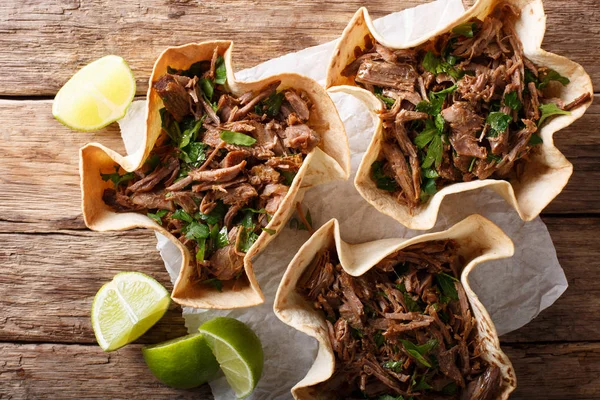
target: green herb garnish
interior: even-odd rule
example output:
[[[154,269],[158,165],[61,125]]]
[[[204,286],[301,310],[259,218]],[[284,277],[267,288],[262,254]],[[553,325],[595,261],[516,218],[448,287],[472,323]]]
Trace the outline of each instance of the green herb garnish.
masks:
[[[220,138],[228,144],[244,146],[251,146],[256,143],[256,139],[248,135],[237,132],[227,130],[223,130],[220,134]]]
[[[560,115],[570,115],[571,113],[567,111],[561,109],[554,103],[549,103],[547,104],[542,104],[539,108],[541,112],[541,116],[538,122],[538,126],[541,126],[546,119],[553,116]]]
[[[223,292],[222,291],[223,284],[221,280],[215,278],[211,278],[203,281],[201,283],[209,285],[213,287],[219,291],[219,292]]]
[[[423,345],[416,345],[409,341],[400,339],[400,340],[406,351],[410,356],[426,367],[432,367],[431,363],[424,357],[431,351],[438,345],[438,341],[435,339],[431,339]]]
[[[171,218],[184,221],[184,222],[191,223],[195,220],[195,219],[182,209],[177,209],[171,216]]]
[[[474,34],[474,29],[476,28],[476,24],[474,23],[464,23],[454,27],[452,30],[453,33],[470,38],[472,38]]]
[[[115,172],[110,174],[100,174],[103,181],[107,181],[109,180],[113,182],[115,189],[121,184],[126,182],[134,178],[135,176],[134,172],[129,172],[122,175],[119,174],[120,166],[114,165]]]
[[[455,300],[458,300],[458,293],[454,283],[458,280],[450,275],[443,273],[441,273],[434,276],[437,283],[441,290],[442,294],[448,298]]]
[[[224,61],[224,57],[220,56],[217,58],[215,72],[215,83],[221,85],[225,84],[227,78],[225,62]]]
[[[512,117],[502,112],[491,112],[487,118],[486,123],[490,125],[490,130],[487,134],[488,137],[496,137],[507,129],[509,125],[512,120]]]
[[[551,81],[558,81],[564,86],[568,85],[571,82],[568,78],[561,75],[557,71],[550,69],[544,69],[539,72],[539,77],[538,75],[539,83],[537,86],[540,90],[546,88]]]
[[[393,192],[397,190],[398,186],[396,182],[393,178],[386,176],[383,171],[383,167],[384,163],[381,161],[375,161],[371,166],[372,175],[377,187],[378,188],[386,191]]]
[[[512,109],[517,111],[521,109],[522,107],[522,102],[518,99],[518,95],[516,91],[514,91],[509,93],[504,96],[504,104]]]
[[[155,213],[147,213],[147,216],[154,220],[156,222],[160,225],[162,225],[162,220],[161,218],[165,216],[168,212],[167,210],[160,210]]]

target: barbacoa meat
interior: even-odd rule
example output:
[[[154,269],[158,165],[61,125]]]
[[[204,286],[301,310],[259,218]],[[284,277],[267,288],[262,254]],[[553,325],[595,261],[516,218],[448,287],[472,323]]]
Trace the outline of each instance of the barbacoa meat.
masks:
[[[372,178],[378,187],[413,209],[425,202],[440,188],[449,184],[477,179],[517,179],[530,153],[538,150],[535,146],[542,142],[537,128],[543,116],[543,105],[553,102],[565,112],[591,102],[591,96],[586,94],[566,104],[558,99],[546,98],[545,87],[564,84],[569,80],[546,67],[536,65],[525,56],[514,26],[519,11],[501,1],[485,20],[473,19],[415,48],[396,50],[387,48],[369,36],[365,36],[365,49],[356,48],[356,58],[347,65],[341,74],[353,78],[358,85],[374,93],[386,108],[378,115],[383,122],[384,138],[380,155],[372,168]],[[408,144],[417,145],[416,150]]]
[[[227,92],[226,87],[218,82],[222,73],[223,60],[216,49],[212,59],[192,65],[188,71],[170,71],[151,85],[163,101],[164,108],[161,112],[163,131],[145,165],[133,173],[101,174],[105,181],[111,180],[115,186],[104,190],[103,201],[116,212],[138,212],[146,214],[167,229],[189,249],[194,270],[192,281],[220,288],[219,281],[243,279],[243,259],[284,200],[294,177],[308,154],[322,142],[310,123],[313,106],[308,94],[293,88],[278,91],[281,81],[275,81],[257,90],[237,96]]]
[[[317,385],[315,390],[328,398],[381,398],[386,396],[419,399],[491,400],[497,397],[502,384],[499,367],[489,363],[481,356],[484,351],[464,289],[458,279],[463,266],[458,255],[458,245],[452,239],[416,244],[386,257],[362,276],[352,277],[342,269],[334,249],[321,250],[299,280],[297,291],[326,319],[329,339],[335,355],[335,371],[330,379]]]

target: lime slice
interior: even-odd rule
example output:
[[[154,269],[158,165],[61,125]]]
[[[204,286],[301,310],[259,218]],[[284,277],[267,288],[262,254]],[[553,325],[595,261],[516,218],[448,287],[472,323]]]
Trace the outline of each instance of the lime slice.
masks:
[[[219,369],[219,365],[216,360],[202,335],[198,333],[189,335],[151,346],[142,347],[142,352],[147,365],[155,377],[163,383],[174,388],[185,389],[193,388],[203,384],[213,377]]]
[[[113,55],[109,55],[92,62],[77,72],[59,91],[54,99],[52,112],[54,117],[69,128],[82,131],[91,131],[100,129],[125,116],[126,110],[133,100],[136,90],[136,85],[133,73],[123,58]]]
[[[263,368],[264,358],[261,342],[257,335],[245,324],[233,318],[219,317],[204,323],[199,329],[203,335],[222,369],[228,382],[239,398],[247,397],[252,392],[261,376]]]
[[[98,344],[106,351],[113,351],[137,339],[158,321],[165,313],[170,303],[170,296],[164,287],[154,279],[141,273],[133,272],[124,272],[116,275],[111,282],[104,285],[97,293],[92,304],[91,319],[93,328]]]

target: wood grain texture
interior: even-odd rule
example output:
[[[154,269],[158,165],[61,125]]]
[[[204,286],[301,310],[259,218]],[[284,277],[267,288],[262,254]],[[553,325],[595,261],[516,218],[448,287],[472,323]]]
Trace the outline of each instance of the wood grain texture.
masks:
[[[146,91],[151,68],[156,57],[168,46],[214,39],[232,39],[236,44],[234,59],[237,68],[249,67],[278,56],[332,40],[339,36],[356,10],[366,4],[375,18],[395,11],[428,2],[423,0],[408,0],[401,2],[377,0],[366,3],[360,0],[340,0],[328,1],[325,6],[321,0],[294,1],[288,0],[274,2],[249,0],[134,0],[130,1],[110,0],[61,0],[39,1],[6,0],[0,3],[0,64],[8,71],[0,76],[0,95],[23,96],[53,95],[75,71],[91,61],[107,54],[117,54],[125,57],[135,73],[140,94]],[[597,0],[570,1],[567,8],[563,0],[545,0],[544,4],[548,15],[545,49],[565,56],[582,64],[595,81],[600,81],[600,42],[595,39],[600,31],[600,21],[595,12]]]
[[[97,346],[42,344],[16,344],[0,343],[0,398],[13,399],[54,398],[69,399],[82,398],[119,398],[138,399],[147,398],[192,399],[208,399],[212,397],[207,386],[187,391],[170,389],[156,381],[144,364],[138,344],[132,345],[112,353],[103,353]],[[587,344],[527,345],[506,346],[505,350],[513,361],[519,381],[517,390],[511,400],[541,400],[594,399],[600,391],[600,344],[596,343]]]
[[[105,233],[85,231],[63,231],[59,233],[19,234],[0,233],[0,341],[78,343],[96,343],[89,318],[92,300],[97,290],[115,274],[122,271],[140,271],[152,276],[171,290],[170,281],[155,246],[156,242],[152,232],[140,230]],[[592,279],[600,268],[600,237],[596,233],[600,231],[600,218],[546,218],[560,260],[569,280],[570,286],[564,295],[554,305],[525,327],[502,338],[503,343],[528,342],[600,341],[600,314],[589,311],[600,309],[600,281]],[[186,334],[179,308],[173,305],[161,322],[140,339],[140,343],[155,343]]]
[[[22,400],[29,399],[76,399],[87,398],[110,399],[211,399],[210,389],[207,385],[191,390],[178,390],[167,387],[154,378],[143,360],[139,345],[132,345],[111,353],[104,353],[98,346],[40,344],[12,344],[0,343],[0,399]]]
[[[81,213],[78,167],[78,149],[88,142],[98,141],[118,151],[124,150],[116,125],[96,133],[80,133],[71,131],[57,122],[51,115],[51,101],[24,101],[0,100],[0,113],[3,117],[5,127],[0,134],[0,221],[15,222],[8,230],[45,232],[63,229],[84,229]],[[600,124],[600,104],[597,100],[584,117],[557,135],[556,141],[558,146],[575,165],[575,172],[564,192],[547,208],[546,212],[557,213],[600,213],[600,187],[597,183],[600,179],[600,171],[597,167],[600,160],[600,138],[597,134],[597,128]]]
[[[86,231],[72,231],[55,234],[0,234],[0,334],[0,341],[86,343],[96,343],[90,320],[90,310],[94,296],[101,286],[112,279],[116,273],[124,271],[139,271],[154,277],[170,291],[172,286],[156,247],[156,241],[153,232],[139,230],[120,233],[101,233]],[[140,339],[142,343],[155,343],[187,334],[181,314],[181,308],[173,303],[164,318]]]

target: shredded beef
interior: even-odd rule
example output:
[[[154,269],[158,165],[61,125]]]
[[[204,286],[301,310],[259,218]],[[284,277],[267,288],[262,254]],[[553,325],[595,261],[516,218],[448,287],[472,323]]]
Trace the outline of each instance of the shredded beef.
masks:
[[[327,398],[356,398],[386,396],[420,399],[494,399],[500,391],[502,384],[500,369],[483,358],[481,343],[464,289],[458,279],[462,265],[458,252],[458,246],[452,239],[417,244],[391,254],[360,277],[353,277],[346,273],[340,265],[335,249],[326,248],[319,251],[298,281],[298,291],[322,316],[335,357],[335,369],[331,378],[315,386],[315,390]],[[434,273],[427,268],[426,263],[436,264]]]

